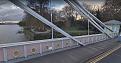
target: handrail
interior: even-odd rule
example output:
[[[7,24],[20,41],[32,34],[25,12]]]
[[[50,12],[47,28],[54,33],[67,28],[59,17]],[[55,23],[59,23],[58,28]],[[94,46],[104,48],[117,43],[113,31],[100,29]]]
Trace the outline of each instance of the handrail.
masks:
[[[25,42],[13,43],[4,44],[0,44],[0,62],[13,63],[14,63],[27,60],[30,59],[43,56],[44,55],[50,54],[65,50],[75,48],[80,46],[79,43],[78,43],[74,41],[72,41],[72,39],[65,37],[66,38],[61,38],[49,39],[43,40],[29,41]],[[94,44],[92,43],[102,42],[102,41],[110,39],[109,37],[104,34],[92,34],[94,35],[90,35],[78,36],[72,37],[78,40],[81,40],[83,44],[84,43],[85,45]],[[113,38],[117,36],[117,33],[111,33],[111,35]],[[34,52],[33,50],[34,48]]]
[[[26,45],[39,43],[52,42],[58,41],[61,40],[68,40],[70,38],[65,37],[63,38],[59,38],[49,39],[41,40],[29,41],[23,42],[11,43],[4,44],[0,44],[0,48],[5,47],[10,47],[15,46]],[[73,36],[73,38],[76,38],[74,39],[78,38],[82,38],[94,36],[99,36],[104,34],[91,34],[93,35],[89,35],[77,36]],[[117,33],[113,33],[111,34],[115,34]]]

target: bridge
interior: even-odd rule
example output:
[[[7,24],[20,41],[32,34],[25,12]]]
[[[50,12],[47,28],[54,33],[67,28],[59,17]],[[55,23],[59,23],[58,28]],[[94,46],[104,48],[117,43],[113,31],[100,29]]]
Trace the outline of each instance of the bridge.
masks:
[[[49,21],[45,18],[40,15],[24,4],[19,0],[8,0],[10,1],[27,12],[33,16],[38,19],[45,24],[51,27],[52,28],[65,36],[67,37],[63,38],[59,38],[51,39],[41,40],[31,41],[16,43],[0,44],[0,62],[3,63],[1,62],[10,63],[14,63],[23,61],[27,62],[24,60],[30,60],[34,58],[38,58],[46,56],[51,54],[55,54],[56,52],[60,52],[70,49],[72,50],[73,49],[81,53],[81,52],[85,50],[82,50],[83,47],[86,51],[86,47],[90,46],[91,45],[95,46],[95,48],[97,44],[102,42],[102,44],[103,42],[105,46],[107,44],[104,43],[110,43],[114,42],[115,44],[115,40],[112,39],[115,39],[118,35],[120,33],[115,32],[103,23],[93,15],[87,10],[85,8],[82,3],[77,0],[65,0],[65,2],[66,2],[72,7],[81,15],[85,16],[91,24],[101,32],[103,33],[101,34],[86,35],[82,36],[72,36],[57,26],[53,24],[53,23]],[[112,44],[108,45],[107,46],[107,48],[105,47],[102,49],[107,49],[109,45],[110,47],[111,45]],[[62,58],[58,58],[60,59],[64,59],[63,58],[64,57],[60,56],[58,57],[62,57]],[[105,27],[108,31],[108,32],[104,30]],[[73,51],[69,51],[72,52],[74,55],[74,52]],[[108,41],[108,40],[113,40],[109,42]],[[96,52],[98,53],[97,56],[99,54],[96,50],[95,54]],[[41,60],[37,60],[38,62]],[[66,63],[70,63],[72,62],[68,62]],[[89,55],[87,54],[86,54],[87,56]],[[55,63],[57,62],[52,62]],[[63,63],[65,62],[60,62]],[[86,53],[85,51],[84,53]],[[53,58],[52,56],[51,58]],[[100,50],[101,52],[101,49]],[[81,60],[80,61],[81,63]]]
[[[4,61],[10,63],[8,62],[13,63],[19,62],[21,61],[30,59],[46,55],[53,53],[59,52],[62,51],[69,49],[76,48],[78,47],[81,48],[79,44],[71,39],[67,38],[57,38],[59,39],[55,39],[51,40],[53,39],[43,40],[32,41],[24,42],[16,43],[0,44],[0,61]],[[85,45],[93,44],[95,43],[104,41],[110,39],[109,37],[104,34],[97,34],[93,35],[89,35],[83,36],[72,37],[78,40],[84,44]],[[113,38],[117,36],[117,34],[115,33],[111,34],[110,34]]]

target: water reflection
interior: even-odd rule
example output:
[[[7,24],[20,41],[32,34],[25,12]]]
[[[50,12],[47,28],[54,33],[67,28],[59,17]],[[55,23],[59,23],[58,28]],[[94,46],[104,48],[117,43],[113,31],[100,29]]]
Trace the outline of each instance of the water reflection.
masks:
[[[22,30],[22,29],[23,28],[18,25],[0,25],[0,44],[7,43],[12,43],[17,42],[26,41],[28,39],[26,39],[24,34],[19,32]]]

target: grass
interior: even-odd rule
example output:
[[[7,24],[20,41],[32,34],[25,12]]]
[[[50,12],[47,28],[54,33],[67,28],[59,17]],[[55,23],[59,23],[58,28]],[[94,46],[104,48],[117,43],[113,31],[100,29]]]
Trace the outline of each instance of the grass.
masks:
[[[87,30],[79,30],[79,29],[77,29],[77,27],[71,27],[65,30],[64,31],[70,34],[70,35],[72,35],[72,36],[82,36],[82,35],[87,35],[88,34],[88,31]],[[30,35],[30,37],[29,38],[34,38],[33,40],[42,40],[42,39],[48,39],[51,38],[51,32],[46,34],[35,34],[29,30],[28,29],[26,30],[27,32],[26,33],[27,35]],[[66,37],[60,33],[61,33],[54,31],[54,38],[61,38],[61,37]],[[93,31],[90,31],[91,34]],[[28,30],[28,31],[27,30]]]

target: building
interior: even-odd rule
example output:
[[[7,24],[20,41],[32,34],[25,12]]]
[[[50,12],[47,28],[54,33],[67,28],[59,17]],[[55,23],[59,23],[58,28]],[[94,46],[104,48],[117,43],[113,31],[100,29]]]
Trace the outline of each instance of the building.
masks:
[[[111,21],[104,22],[108,27],[114,31],[114,32],[119,33],[120,31],[121,22],[116,20],[109,20]],[[105,28],[105,31],[110,33],[110,31],[109,30]]]

